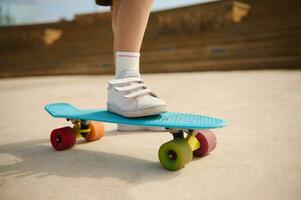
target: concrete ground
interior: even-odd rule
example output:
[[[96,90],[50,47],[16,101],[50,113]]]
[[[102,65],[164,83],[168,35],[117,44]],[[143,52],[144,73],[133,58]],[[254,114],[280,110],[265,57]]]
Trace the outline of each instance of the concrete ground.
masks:
[[[144,75],[145,82],[166,101],[171,111],[199,113],[223,118],[231,122],[228,127],[216,130],[218,138],[218,147],[208,156],[194,160],[183,169],[175,172],[166,171],[159,164],[157,154],[160,145],[172,138],[168,133],[154,132],[117,132],[114,124],[106,124],[107,134],[102,140],[86,144],[80,140],[74,148],[58,153],[52,149],[49,142],[49,135],[52,129],[70,124],[62,119],[51,118],[43,109],[44,104],[60,101],[66,101],[83,108],[93,108],[104,107],[106,102],[106,81],[113,76],[72,76],[5,79],[0,80],[0,199],[62,199],[66,200],[85,199],[173,199],[219,199],[223,200],[242,199],[246,200],[250,199],[297,200],[301,199],[301,105],[301,71],[239,71],[237,72],[218,72],[163,74]]]

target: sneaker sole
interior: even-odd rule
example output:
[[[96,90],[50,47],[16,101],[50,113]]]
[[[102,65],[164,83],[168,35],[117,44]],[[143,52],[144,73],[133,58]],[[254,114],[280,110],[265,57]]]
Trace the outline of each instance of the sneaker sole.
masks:
[[[164,132],[167,130],[163,127],[158,127],[142,126],[126,125],[122,124],[118,124],[117,126],[117,130],[120,131],[128,132],[129,131],[145,131],[160,132]]]
[[[160,106],[152,107],[145,109],[133,111],[125,111],[121,110],[115,106],[111,105],[112,104],[107,104],[107,110],[111,112],[116,113],[123,116],[128,117],[141,117],[155,115],[160,114],[166,112],[167,112],[167,106],[165,105]]]

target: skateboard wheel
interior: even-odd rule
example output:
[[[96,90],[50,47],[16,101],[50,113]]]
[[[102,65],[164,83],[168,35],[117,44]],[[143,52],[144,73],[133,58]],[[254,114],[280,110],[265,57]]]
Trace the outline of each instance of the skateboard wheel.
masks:
[[[159,159],[162,166],[168,170],[173,170],[171,171],[177,170],[184,167],[185,165],[186,164],[192,160],[192,152],[191,148],[187,142],[182,138],[177,138],[175,139],[170,141],[162,145],[159,150]]]
[[[51,132],[50,139],[52,145],[54,149],[58,150],[62,150],[70,148],[76,143],[76,134],[75,130],[70,127],[62,127],[64,128],[55,129]]]
[[[208,130],[199,130],[196,136],[196,137],[200,143],[201,147],[193,152],[193,155],[197,157],[201,157],[206,155],[213,151],[216,146],[217,142],[216,136],[215,135],[212,131]]]
[[[97,140],[103,137],[105,133],[105,128],[103,123],[97,122],[91,122],[89,126],[90,130],[89,134],[87,134],[85,138],[87,142],[89,142]]]

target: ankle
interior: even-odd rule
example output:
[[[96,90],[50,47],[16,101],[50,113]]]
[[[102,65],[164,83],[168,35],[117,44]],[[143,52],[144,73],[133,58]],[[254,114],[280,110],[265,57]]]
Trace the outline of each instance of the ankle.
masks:
[[[124,78],[135,77],[140,78],[140,74],[138,70],[134,69],[130,69],[132,68],[128,69],[127,69],[119,72],[115,74],[115,79],[120,79]]]
[[[115,79],[117,79],[129,77],[139,77],[140,75],[139,71],[139,67],[140,53],[138,52],[133,52],[117,51],[115,55],[116,56],[115,61],[116,61],[115,74]]]

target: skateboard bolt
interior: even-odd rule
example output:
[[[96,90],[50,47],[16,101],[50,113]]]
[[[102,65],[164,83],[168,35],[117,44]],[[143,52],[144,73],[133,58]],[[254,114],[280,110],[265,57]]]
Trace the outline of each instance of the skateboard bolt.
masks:
[[[177,159],[177,155],[175,151],[170,151],[172,150],[168,151],[168,158],[171,160],[176,160]]]
[[[59,134],[56,138],[56,142],[59,143],[63,142],[62,141],[61,135],[60,137]]]

